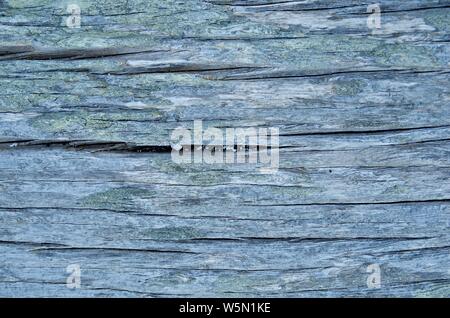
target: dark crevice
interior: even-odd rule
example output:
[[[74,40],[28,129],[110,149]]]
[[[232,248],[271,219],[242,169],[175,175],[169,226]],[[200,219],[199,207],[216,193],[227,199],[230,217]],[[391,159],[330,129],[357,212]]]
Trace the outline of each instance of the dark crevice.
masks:
[[[35,252],[56,251],[82,251],[117,252],[141,253],[161,253],[190,254],[200,254],[195,252],[182,250],[171,250],[153,249],[131,248],[109,247],[43,247],[41,248],[36,248],[31,251]]]
[[[288,204],[290,203],[282,204],[242,204],[246,206],[259,207],[270,207],[293,206],[348,206],[371,205],[392,205],[396,204],[400,205],[405,204],[412,204],[435,203],[450,203],[450,198],[448,199],[440,199],[418,200],[407,200],[399,201],[367,202],[336,202],[314,203],[294,203]]]
[[[0,60],[53,60],[58,59],[71,60],[90,59],[110,57],[146,53],[167,52],[167,50],[153,50],[143,49],[121,48],[84,49],[70,49],[48,50],[36,50],[30,47],[0,47]]]
[[[280,134],[279,137],[286,136],[284,137],[299,136],[303,136],[326,135],[348,135],[371,134],[375,134],[392,133],[412,131],[418,130],[433,129],[446,128],[450,128],[450,125],[436,125],[432,126],[409,127],[389,129],[384,129],[362,130],[358,130],[336,131],[312,132],[298,133],[288,133]]]
[[[375,73],[373,74],[391,73],[414,74],[421,74],[438,73],[445,74],[449,72],[443,69],[429,70],[403,69],[370,69],[368,70],[339,70],[328,72],[312,72],[308,74],[307,73],[289,72],[278,72],[244,75],[246,74],[240,74],[214,78],[214,80],[227,81],[265,80],[279,79],[300,78],[325,77],[332,76],[350,74],[368,74]]]
[[[82,150],[104,152],[110,151],[111,152],[132,152],[139,153],[143,152],[154,153],[167,153],[172,151],[172,146],[148,145],[137,145],[125,142],[105,141],[75,140],[36,140],[22,139],[24,140],[8,141],[0,141],[0,149],[29,148],[42,148],[61,147],[70,150]]]
[[[147,67],[140,67],[130,68],[126,70],[117,72],[97,73],[92,74],[99,75],[123,75],[130,76],[128,75],[149,74],[179,73],[204,73],[209,72],[213,73],[216,72],[244,70],[251,71],[266,67],[258,66],[228,66],[206,65],[186,64],[184,65],[179,65]]]
[[[187,240],[178,240],[188,242],[192,241],[196,241],[200,242],[203,241],[207,242],[212,241],[224,242],[228,241],[233,242],[288,242],[292,243],[309,242],[319,243],[324,242],[356,241],[402,241],[421,240],[425,240],[435,238],[427,236],[423,237],[400,237],[402,236],[394,237],[340,237],[335,237],[270,237],[248,237],[226,238],[215,238],[211,237],[199,238],[195,238]]]

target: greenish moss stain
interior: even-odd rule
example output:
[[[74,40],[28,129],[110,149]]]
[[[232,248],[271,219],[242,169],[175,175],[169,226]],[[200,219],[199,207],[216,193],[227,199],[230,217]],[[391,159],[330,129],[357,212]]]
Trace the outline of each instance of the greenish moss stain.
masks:
[[[364,87],[366,86],[364,82],[360,80],[350,80],[348,81],[338,81],[333,87],[333,91],[336,95],[343,96],[355,96],[359,94],[364,91]]]
[[[230,180],[229,176],[226,175],[220,172],[208,171],[204,171],[202,172],[189,174],[189,180],[196,185],[208,185],[223,184],[229,182]],[[202,166],[203,168],[204,170],[204,166]]]
[[[203,237],[205,233],[193,227],[182,226],[176,227],[172,227],[169,226],[161,228],[143,229],[142,228],[141,233],[144,234],[148,238],[152,239],[165,240],[187,240],[192,239],[199,238]]]
[[[436,10],[430,10],[425,12],[425,15],[424,20],[429,24],[441,31],[450,31],[450,10],[447,10],[440,9]]]
[[[134,199],[142,197],[150,197],[156,194],[156,193],[150,190],[128,187],[123,188],[116,188],[108,190],[103,192],[97,193],[90,195],[83,199],[84,200],[80,203],[84,206],[95,208],[112,208],[125,209]]]
[[[393,66],[405,68],[419,68],[442,67],[440,61],[436,59],[433,50],[424,46],[412,44],[381,44],[373,51],[373,55],[381,65],[389,66]]]

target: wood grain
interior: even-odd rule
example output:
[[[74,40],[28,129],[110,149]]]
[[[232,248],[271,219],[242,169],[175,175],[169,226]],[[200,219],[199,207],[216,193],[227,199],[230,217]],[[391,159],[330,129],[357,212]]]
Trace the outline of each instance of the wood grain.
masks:
[[[0,2],[0,268],[0,296],[7,297],[391,297],[448,297],[450,293],[450,2],[442,0],[381,1],[382,28],[374,32],[367,27],[369,1],[166,0],[90,1],[4,0]],[[258,166],[246,164],[175,164],[171,159],[171,132],[178,127],[191,128],[194,120],[202,119],[205,127],[278,127],[280,132],[280,167],[276,174],[260,174]],[[66,288],[66,266],[81,264],[81,289]],[[381,289],[371,289],[366,285],[368,264],[381,265]],[[73,2],[81,7],[81,28],[68,28],[66,7]]]

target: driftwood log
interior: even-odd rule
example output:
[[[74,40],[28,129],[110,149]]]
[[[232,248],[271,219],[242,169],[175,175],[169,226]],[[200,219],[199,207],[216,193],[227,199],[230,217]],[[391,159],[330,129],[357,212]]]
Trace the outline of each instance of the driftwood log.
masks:
[[[446,297],[450,296],[450,6],[449,0],[380,0],[381,29],[368,28],[371,1],[201,0],[99,0],[0,0],[0,296],[129,297],[305,297],[322,296]],[[178,127],[190,127],[197,118],[210,127],[279,127],[280,136],[280,167],[277,173],[263,175],[252,165],[175,164],[171,159],[171,132]],[[81,270],[81,288],[67,288],[67,265],[78,264]],[[380,285],[373,289],[367,283],[371,263],[380,267]],[[68,23],[70,3],[80,6],[79,28]]]

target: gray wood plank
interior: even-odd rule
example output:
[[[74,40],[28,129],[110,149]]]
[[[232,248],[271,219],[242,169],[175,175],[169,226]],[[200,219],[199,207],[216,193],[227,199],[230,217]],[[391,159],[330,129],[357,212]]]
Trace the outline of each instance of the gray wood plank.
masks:
[[[188,1],[77,1],[81,8],[81,29],[66,28],[67,1],[21,0],[0,0],[0,254],[0,296],[11,297],[237,297],[448,297],[450,289],[450,112],[450,2],[445,0],[381,1],[382,28],[374,33],[367,25],[369,1],[192,0]],[[280,132],[280,167],[275,174],[261,174],[257,164],[176,164],[170,159],[171,133],[177,127],[191,128],[195,119],[202,119],[205,127],[277,127]],[[67,265],[81,265],[81,289],[67,289]],[[377,263],[381,269],[381,289],[371,289],[367,284],[367,267]]]

